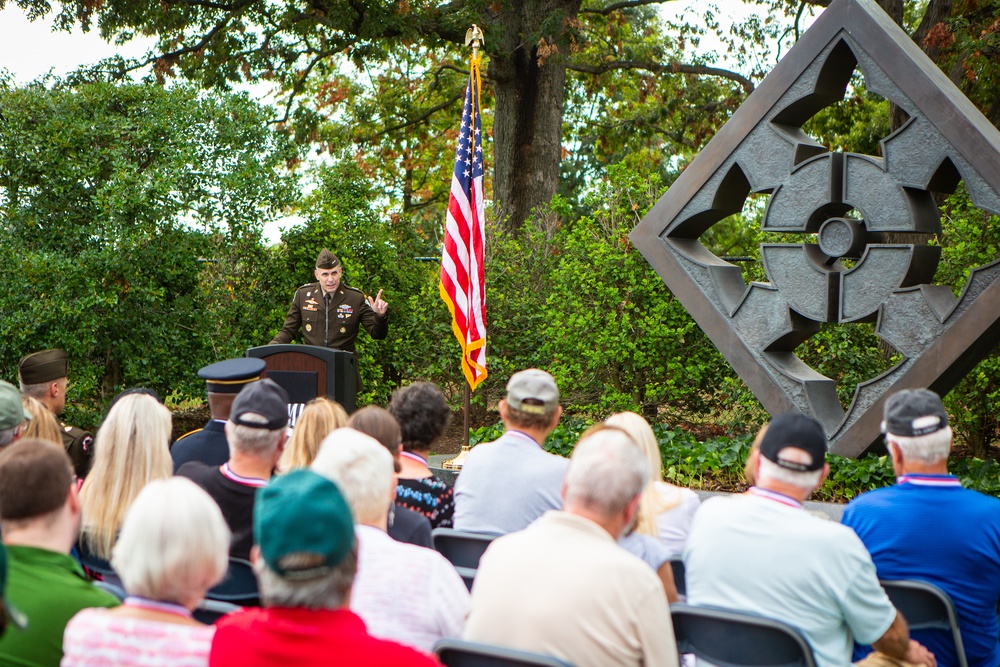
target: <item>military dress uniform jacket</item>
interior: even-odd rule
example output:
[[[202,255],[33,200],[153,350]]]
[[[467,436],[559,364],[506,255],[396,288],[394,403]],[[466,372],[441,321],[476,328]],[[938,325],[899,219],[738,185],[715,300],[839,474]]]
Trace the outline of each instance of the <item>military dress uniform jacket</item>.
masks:
[[[74,471],[78,478],[84,479],[90,470],[93,457],[93,435],[89,432],[60,422],[62,443],[73,464]]]
[[[297,290],[283,325],[270,344],[288,344],[300,329],[306,344],[337,349],[351,352],[355,352],[355,341],[360,325],[365,328],[373,339],[384,339],[388,331],[388,315],[380,316],[371,308],[360,290],[341,284],[328,300],[324,299],[322,288],[318,282],[305,285]]]

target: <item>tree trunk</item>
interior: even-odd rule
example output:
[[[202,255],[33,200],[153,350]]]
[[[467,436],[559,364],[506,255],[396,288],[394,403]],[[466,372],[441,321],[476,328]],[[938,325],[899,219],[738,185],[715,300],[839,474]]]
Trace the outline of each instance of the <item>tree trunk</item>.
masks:
[[[562,153],[561,138],[566,79],[565,58],[568,54],[567,25],[579,12],[580,0],[519,0],[499,17],[500,44],[487,45],[490,55],[488,72],[496,102],[493,130],[494,166],[494,205],[508,229],[518,229],[536,206],[547,203],[557,191]],[[554,28],[546,35],[545,28]]]

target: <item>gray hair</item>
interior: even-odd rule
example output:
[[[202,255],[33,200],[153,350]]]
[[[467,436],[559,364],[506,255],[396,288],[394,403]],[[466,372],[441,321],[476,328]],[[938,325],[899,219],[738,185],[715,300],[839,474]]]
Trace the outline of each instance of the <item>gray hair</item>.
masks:
[[[46,395],[50,386],[54,380],[52,381],[39,383],[27,384],[23,382],[19,382],[21,394],[41,400]]]
[[[207,588],[222,579],[227,569],[231,533],[216,502],[201,488],[186,478],[173,477],[149,482],[134,500],[125,517],[119,537],[113,549],[111,563],[129,593],[157,600],[182,604],[202,596]]]
[[[823,470],[802,471],[792,470],[783,467],[766,458],[761,454],[759,458],[760,464],[757,475],[756,483],[771,481],[785,483],[806,491],[813,491],[819,484]],[[779,452],[782,458],[807,463],[806,459],[810,458],[808,453],[803,450],[793,447],[786,447]]]
[[[8,429],[0,429],[0,448],[5,447],[13,442],[22,424],[18,424]]]
[[[565,498],[567,502],[574,501],[595,509],[606,516],[612,516],[624,510],[642,491],[651,478],[650,463],[640,447],[631,441],[625,432],[615,428],[599,431],[581,440],[574,448],[565,480]]]
[[[913,437],[908,437],[887,433],[885,437],[888,443],[892,443],[899,447],[907,459],[914,460],[925,463],[936,463],[948,457],[952,446],[953,431],[949,425],[942,429],[929,434]]]
[[[238,450],[242,453],[259,457],[268,457],[274,454],[282,435],[285,431],[285,427],[272,430],[228,422],[225,425],[226,436],[231,448]],[[259,423],[266,425],[268,421],[266,417],[253,413],[246,413],[241,416],[241,420]]]
[[[386,448],[373,438],[352,428],[341,428],[335,430],[323,440],[316,457],[311,466],[312,470],[337,484],[348,502],[357,523],[378,523],[387,515],[392,499],[394,464],[393,457]]]
[[[349,595],[357,570],[357,542],[351,550],[333,570],[323,577],[311,580],[288,580],[267,567],[263,559],[259,559],[255,566],[262,602],[265,607],[286,607],[316,609],[336,609],[347,606]]]

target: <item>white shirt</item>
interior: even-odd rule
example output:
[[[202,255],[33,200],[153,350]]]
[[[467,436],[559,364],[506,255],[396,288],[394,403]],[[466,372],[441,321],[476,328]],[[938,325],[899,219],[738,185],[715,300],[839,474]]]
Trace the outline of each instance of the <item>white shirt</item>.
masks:
[[[405,644],[429,653],[439,638],[462,636],[469,605],[469,591],[452,564],[436,551],[422,547],[395,541],[380,529],[358,524],[355,530],[359,545],[358,570],[351,593],[350,608],[363,619],[371,635]]]

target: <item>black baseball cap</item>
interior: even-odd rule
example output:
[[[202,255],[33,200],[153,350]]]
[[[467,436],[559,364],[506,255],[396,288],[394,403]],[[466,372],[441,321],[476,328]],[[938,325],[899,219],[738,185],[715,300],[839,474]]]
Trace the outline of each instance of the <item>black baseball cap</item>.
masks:
[[[795,471],[814,471],[823,468],[827,451],[827,439],[822,427],[816,419],[800,413],[790,413],[775,416],[768,426],[759,446],[760,452],[765,458],[781,467]],[[807,464],[780,457],[781,451],[789,447],[800,449],[811,455],[811,462]]]
[[[230,413],[229,421],[235,424],[250,427],[274,430],[287,426],[289,421],[288,410],[289,397],[286,391],[270,379],[263,379],[246,385],[233,401]],[[252,413],[263,416],[268,422],[259,424],[257,421],[243,419],[248,413]]]
[[[918,389],[900,391],[890,396],[885,403],[881,426],[882,432],[903,437],[918,437],[936,432],[948,427],[948,416],[940,398],[935,392],[922,388]]]

